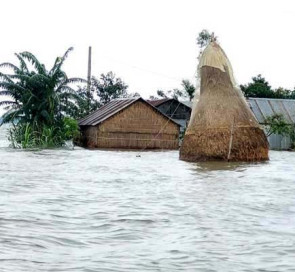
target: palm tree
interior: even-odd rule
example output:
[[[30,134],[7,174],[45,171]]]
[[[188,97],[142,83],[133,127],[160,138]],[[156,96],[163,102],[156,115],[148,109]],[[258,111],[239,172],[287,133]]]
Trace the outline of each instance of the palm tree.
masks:
[[[0,68],[10,69],[12,73],[0,73],[0,95],[9,98],[0,102],[0,106],[4,106],[7,111],[3,116],[3,123],[16,121],[21,124],[29,124],[33,127],[37,127],[42,128],[43,126],[52,127],[60,124],[64,116],[69,115],[69,110],[76,106],[75,100],[79,99],[75,91],[70,85],[74,83],[80,83],[86,81],[80,78],[68,78],[62,67],[68,55],[74,48],[69,48],[62,57],[58,57],[50,70],[47,70],[43,64],[30,52],[24,52],[15,54],[19,61],[19,66],[7,62],[0,64]]]
[[[0,64],[0,68],[8,68],[12,70],[13,74],[8,74],[0,73],[0,95],[10,97],[9,100],[0,101],[0,106],[5,106],[8,111],[3,117],[3,122],[10,122],[15,119],[22,120],[29,123],[36,122],[51,124],[54,122],[55,118],[59,118],[66,114],[68,106],[73,104],[73,100],[78,99],[75,90],[69,84],[80,82],[85,82],[85,80],[78,78],[68,78],[66,74],[61,68],[69,53],[74,48],[69,48],[62,57],[57,58],[51,70],[47,70],[31,52],[24,52],[16,55],[20,63],[19,67],[9,63],[4,63]],[[29,68],[29,63],[32,67],[31,71]]]

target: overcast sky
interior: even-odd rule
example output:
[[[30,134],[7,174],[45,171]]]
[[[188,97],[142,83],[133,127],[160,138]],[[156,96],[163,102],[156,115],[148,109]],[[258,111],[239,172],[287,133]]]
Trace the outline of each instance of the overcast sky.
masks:
[[[144,97],[155,94],[157,89],[167,90],[180,87],[180,81],[185,78],[193,80],[197,64],[198,48],[196,44],[196,37],[203,28],[215,32],[221,45],[230,59],[238,83],[246,83],[254,76],[260,73],[275,87],[281,86],[291,88],[295,87],[295,6],[294,1],[282,0],[278,1],[266,0],[231,1],[163,0],[85,0],[81,1],[59,0],[42,1],[38,0],[10,0],[1,2],[1,39],[0,62],[17,62],[13,54],[16,52],[29,51],[33,53],[49,68],[57,57],[63,54],[68,47],[73,46],[74,50],[70,55],[64,68],[68,75],[86,78],[88,46],[92,45],[92,74],[97,77],[102,73],[113,71],[128,84],[130,92],[138,92]]]

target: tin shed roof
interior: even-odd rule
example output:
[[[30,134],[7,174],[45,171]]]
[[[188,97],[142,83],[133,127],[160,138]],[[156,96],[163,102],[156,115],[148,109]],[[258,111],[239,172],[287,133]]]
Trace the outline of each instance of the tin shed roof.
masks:
[[[147,104],[153,108],[159,113],[172,122],[178,125],[179,127],[179,124],[161,112],[156,108],[152,105],[148,103],[143,99],[140,96],[139,98],[121,99],[116,99],[109,102],[87,116],[79,120],[79,122],[78,122],[80,126],[95,126],[99,124],[112,116],[122,110],[126,108],[137,101],[141,101]]]
[[[163,99],[149,100],[147,100],[147,102],[154,106],[155,107],[156,107],[168,101],[173,100],[169,98],[165,98]]]
[[[82,126],[87,126],[89,125],[94,126],[102,122],[121,110],[135,102],[135,101],[139,99],[119,99],[113,100],[99,108],[99,109],[93,112],[79,121],[79,125]]]
[[[275,114],[279,114],[283,115],[283,116],[288,123],[295,123],[295,100],[281,99],[259,98],[248,98],[248,102],[250,107],[259,123],[263,124],[264,123],[266,118]]]
[[[193,107],[192,106],[192,102],[188,101],[180,101],[176,99],[172,98],[163,98],[165,99],[152,100],[148,100],[146,101],[155,107],[157,107],[167,102],[170,102],[174,100],[174,101],[184,105],[189,108]]]

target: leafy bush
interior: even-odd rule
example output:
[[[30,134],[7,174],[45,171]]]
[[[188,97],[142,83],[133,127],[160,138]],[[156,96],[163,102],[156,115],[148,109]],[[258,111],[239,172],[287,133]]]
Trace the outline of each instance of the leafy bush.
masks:
[[[80,132],[79,131],[79,127],[78,122],[74,119],[69,117],[65,117],[63,120],[63,138],[66,140],[70,140],[75,138],[79,136]]]
[[[294,131],[294,127],[288,123],[285,119],[282,114],[275,114],[271,116],[266,117],[265,123],[267,127],[267,136],[269,136],[272,134],[278,134],[284,136],[291,136],[291,135]]]
[[[43,64],[30,52],[24,52],[16,55],[19,61],[19,66],[9,63],[4,63],[0,64],[0,68],[12,69],[11,73],[0,73],[0,96],[8,97],[8,99],[0,101],[0,106],[5,106],[7,111],[3,116],[3,123],[12,123],[12,127],[9,132],[9,138],[13,147],[30,148],[38,147],[43,148],[62,146],[65,141],[73,137],[78,130],[75,121],[65,116],[71,116],[72,112],[77,110],[77,101],[80,99],[76,92],[70,85],[74,83],[79,83],[86,81],[79,78],[69,78],[61,68],[72,48],[69,48],[62,57],[58,57],[50,70],[47,70]]]
[[[79,135],[79,127],[77,121],[69,117],[65,117],[59,125],[54,127],[44,126],[40,126],[36,123],[32,124],[28,123],[18,123],[11,126],[13,127],[9,129],[9,139],[13,148],[21,148],[25,149],[30,148],[49,148],[60,147],[64,145],[65,141],[73,139]]]

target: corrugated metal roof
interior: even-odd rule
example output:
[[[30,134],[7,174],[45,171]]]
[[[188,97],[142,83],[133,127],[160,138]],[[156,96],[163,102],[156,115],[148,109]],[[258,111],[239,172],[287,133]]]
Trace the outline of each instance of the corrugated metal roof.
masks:
[[[193,107],[192,106],[192,102],[190,101],[180,101],[173,98],[164,98],[166,99],[152,100],[148,100],[146,101],[155,107],[157,107],[164,103],[169,102],[171,102],[173,100],[176,102],[180,103],[184,105],[189,108]]]
[[[116,99],[111,101],[89,115],[85,117],[78,122],[80,126],[95,126],[109,118],[115,114],[129,106],[135,102],[139,100],[145,103],[153,108],[159,113],[172,122],[179,126],[180,126],[178,123],[164,114],[155,107],[140,97],[141,98],[121,99]]]
[[[165,98],[163,99],[151,100],[147,100],[147,102],[154,106],[155,107],[156,107],[168,101],[172,100],[174,99],[169,98]]]
[[[92,113],[79,121],[79,125],[82,126],[94,126],[102,122],[121,110],[125,108],[130,105],[136,101],[140,99],[141,98],[135,98],[133,99],[119,99],[113,100],[101,107],[97,110]]]
[[[250,107],[259,123],[263,124],[264,123],[266,118],[275,114],[282,114],[285,119],[288,123],[295,123],[295,100],[280,99],[260,98],[248,98],[248,102]]]
[[[187,107],[192,108],[193,104],[193,102],[191,101],[181,101],[181,103],[182,103],[187,106]]]

